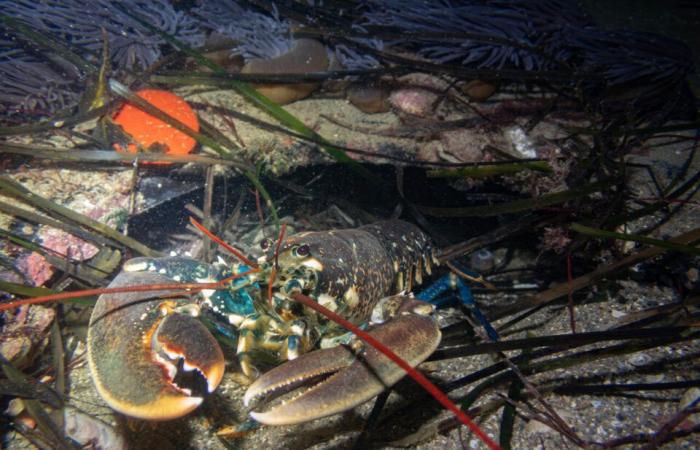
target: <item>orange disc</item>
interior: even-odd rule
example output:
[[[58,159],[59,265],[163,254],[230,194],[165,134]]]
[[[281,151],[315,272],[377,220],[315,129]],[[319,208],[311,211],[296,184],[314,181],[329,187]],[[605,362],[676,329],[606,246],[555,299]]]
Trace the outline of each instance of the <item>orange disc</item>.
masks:
[[[144,148],[159,149],[169,155],[184,155],[190,153],[196,145],[196,141],[189,136],[130,104],[126,103],[113,117],[114,122],[120,125],[123,129],[127,133]],[[168,91],[153,89],[144,89],[137,92],[137,95],[194,130],[199,132],[199,126],[197,115],[184,99]],[[128,152],[137,153],[137,146],[133,144],[128,144]],[[117,151],[124,151],[123,147],[118,144],[114,144]]]

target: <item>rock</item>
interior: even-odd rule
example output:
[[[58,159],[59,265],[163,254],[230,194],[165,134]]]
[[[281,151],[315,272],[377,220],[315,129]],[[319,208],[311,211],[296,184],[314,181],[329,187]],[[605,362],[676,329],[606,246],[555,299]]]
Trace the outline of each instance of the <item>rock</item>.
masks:
[[[391,106],[389,99],[390,92],[385,83],[379,81],[371,83],[367,83],[357,82],[350,85],[346,92],[346,96],[349,102],[362,111],[369,114],[388,112]]]
[[[4,337],[0,342],[0,353],[16,367],[20,370],[29,366],[37,355],[44,349],[48,341],[49,329],[55,317],[54,309],[37,305],[27,307],[21,307],[15,316],[5,311],[5,324],[0,331],[0,335]]]
[[[288,52],[278,57],[269,59],[255,59],[248,62],[240,72],[246,74],[302,74],[325,71],[329,68],[329,59],[324,45],[313,39],[302,38],[296,41],[294,48]],[[284,105],[305,98],[319,87],[319,83],[271,84],[261,84],[255,83],[255,89],[278,104]]]
[[[434,109],[434,105],[438,98],[437,94],[425,89],[416,87],[408,87],[398,89],[392,92],[388,100],[392,106],[401,112],[420,117],[426,117],[432,114]]]
[[[480,80],[473,80],[469,82],[460,86],[460,90],[471,99],[477,102],[482,102],[489,98],[496,90],[496,85]]]

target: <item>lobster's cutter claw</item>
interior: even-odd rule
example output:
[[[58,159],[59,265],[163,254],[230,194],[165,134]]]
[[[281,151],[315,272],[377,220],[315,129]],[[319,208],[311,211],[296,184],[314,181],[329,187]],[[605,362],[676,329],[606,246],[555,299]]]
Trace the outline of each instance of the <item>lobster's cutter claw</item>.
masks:
[[[368,345],[364,345],[358,350],[351,348],[357,346],[342,346],[310,352],[271,370],[255,381],[246,392],[244,400],[247,407],[251,402],[267,401],[307,384],[322,380],[302,394],[265,412],[251,412],[251,416],[260,423],[271,425],[291,425],[339,413],[352,408],[374,397],[401,379],[406,374],[401,368],[377,350]],[[391,349],[400,357],[413,366],[420,364],[435,350],[442,336],[435,321],[431,316],[406,312],[369,331],[373,336]],[[410,298],[414,304],[422,303]]]
[[[167,301],[157,298],[168,291],[134,292],[101,295],[93,311],[88,332],[88,359],[93,380],[100,395],[116,411],[132,417],[153,420],[168,420],[180,417],[195,409],[203,400],[203,395],[214,390],[222,379],[224,368],[224,357],[215,339],[197,318],[181,313]],[[122,272],[109,287],[136,286],[169,283],[169,279],[158,274],[143,272]]]

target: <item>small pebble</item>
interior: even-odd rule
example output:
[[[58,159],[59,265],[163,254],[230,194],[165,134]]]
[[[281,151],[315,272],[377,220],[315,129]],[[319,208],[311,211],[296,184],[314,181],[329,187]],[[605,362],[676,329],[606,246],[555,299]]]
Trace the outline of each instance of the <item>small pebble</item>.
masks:
[[[387,86],[379,81],[374,83],[353,83],[347,88],[346,96],[349,102],[362,111],[369,114],[376,113],[381,113],[389,111],[391,106],[389,99],[390,92]]]
[[[477,102],[482,102],[489,98],[496,90],[496,85],[480,80],[473,80],[465,84],[460,87],[461,91],[471,99]]]
[[[646,365],[651,361],[651,357],[647,354],[643,353],[639,353],[634,355],[627,359],[628,363],[636,367],[640,367]]]
[[[487,249],[481,249],[472,253],[469,258],[470,263],[470,267],[474,270],[478,272],[488,272],[492,270],[495,264],[495,259],[493,253]]]
[[[401,88],[393,91],[388,99],[392,106],[401,112],[420,117],[425,117],[433,113],[433,107],[437,99],[437,95],[425,89],[409,87],[411,88]]]

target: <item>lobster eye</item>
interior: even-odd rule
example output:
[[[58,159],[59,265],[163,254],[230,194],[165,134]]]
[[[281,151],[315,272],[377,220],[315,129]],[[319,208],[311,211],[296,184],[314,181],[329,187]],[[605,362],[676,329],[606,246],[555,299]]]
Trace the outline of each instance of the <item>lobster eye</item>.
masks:
[[[298,257],[305,257],[309,255],[310,253],[310,249],[308,245],[301,245],[299,246],[294,248],[293,251],[294,255]]]
[[[268,238],[264,238],[260,243],[261,249],[264,251],[266,251],[271,247],[272,243],[271,239]]]

